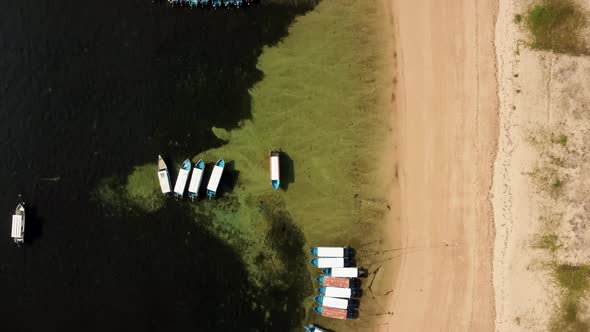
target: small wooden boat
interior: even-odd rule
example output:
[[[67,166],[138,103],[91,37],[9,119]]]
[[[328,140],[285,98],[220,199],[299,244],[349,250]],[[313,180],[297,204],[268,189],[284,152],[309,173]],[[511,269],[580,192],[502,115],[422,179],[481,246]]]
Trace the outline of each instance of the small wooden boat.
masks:
[[[197,199],[199,190],[201,184],[205,166],[204,160],[200,159],[195,165],[192,173],[191,180],[189,184],[188,192],[189,197],[193,200]]]
[[[318,258],[314,258],[309,262],[313,265],[319,268],[339,267],[343,267],[348,266],[349,262],[348,258],[342,257],[320,257]]]
[[[325,330],[313,324],[312,324],[308,326],[304,326],[306,332],[327,332],[327,330]]]
[[[337,268],[333,267],[335,268],[326,268],[322,270],[322,273],[327,276],[336,277],[355,278],[359,277],[359,269],[356,267],[351,267]]]
[[[174,189],[174,193],[175,197],[180,198],[182,198],[184,194],[185,189],[189,174],[191,170],[192,164],[190,160],[186,159],[183,163],[179,172],[176,183]]]
[[[319,257],[347,257],[350,255],[351,251],[349,248],[345,247],[315,247],[311,249],[311,253],[316,256]]]
[[[160,185],[162,193],[165,194],[169,194],[171,191],[171,182],[169,172],[167,166],[164,161],[160,155],[158,155],[158,172],[157,172]]]
[[[350,300],[346,299],[330,297],[326,296],[318,296],[314,298],[317,303],[325,307],[335,308],[340,309],[348,309],[357,308],[359,301],[354,299]]]
[[[346,288],[356,288],[358,287],[360,283],[359,279],[352,278],[332,277],[325,276],[321,276],[316,278],[316,281],[320,283],[320,284],[324,286],[328,286]]]
[[[270,174],[271,184],[273,188],[275,190],[279,188],[280,184],[280,153],[277,151],[271,151],[270,154]]]
[[[225,163],[223,159],[219,159],[216,163],[213,170],[207,186],[207,194],[210,200],[215,196],[221,177],[224,169]]]
[[[319,293],[329,297],[342,298],[349,298],[353,297],[356,293],[353,294],[353,293],[352,289],[348,288],[344,288],[325,286],[323,286],[318,288]]]
[[[326,317],[347,320],[345,319],[350,319],[355,318],[357,312],[352,309],[339,309],[320,306],[314,308],[314,311],[320,315]]]
[[[20,202],[15,209],[15,213],[12,217],[12,225],[11,236],[14,242],[19,245],[24,242],[25,230],[25,211],[24,202]]]

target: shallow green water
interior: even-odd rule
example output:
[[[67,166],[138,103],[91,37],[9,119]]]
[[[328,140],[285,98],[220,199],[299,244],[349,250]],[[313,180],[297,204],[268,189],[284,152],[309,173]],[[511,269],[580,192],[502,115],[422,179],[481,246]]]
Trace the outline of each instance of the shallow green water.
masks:
[[[303,300],[309,321],[319,321],[311,311],[315,285],[313,280],[320,272],[309,265],[308,247],[322,245],[351,246],[359,249],[358,263],[370,267],[373,259],[361,249],[382,239],[378,228],[387,209],[385,182],[380,177],[380,154],[385,148],[385,137],[390,129],[382,98],[383,90],[390,86],[389,76],[379,73],[389,67],[378,49],[380,39],[374,31],[377,27],[375,21],[381,18],[375,3],[346,0],[324,0],[314,10],[297,19],[286,38],[276,45],[264,49],[257,66],[265,77],[251,89],[253,119],[244,121],[238,128],[230,131],[212,127],[213,133],[226,143],[220,147],[194,155],[193,161],[203,158],[209,164],[223,156],[227,163],[225,177],[231,177],[230,185],[212,202],[202,201],[191,204],[196,220],[236,249],[241,255],[252,283],[262,289],[282,289],[289,299],[274,299],[271,290],[262,306],[284,305],[284,310],[304,310],[301,306]],[[122,197],[141,209],[152,212],[165,204],[154,175],[154,164],[136,167],[125,183],[115,190],[109,183],[98,191],[104,201],[117,201]],[[283,153],[281,163],[281,189],[271,190],[268,153],[272,149],[280,149]],[[372,304],[360,307],[370,316],[378,313]],[[333,326],[334,322],[321,320],[325,326]]]

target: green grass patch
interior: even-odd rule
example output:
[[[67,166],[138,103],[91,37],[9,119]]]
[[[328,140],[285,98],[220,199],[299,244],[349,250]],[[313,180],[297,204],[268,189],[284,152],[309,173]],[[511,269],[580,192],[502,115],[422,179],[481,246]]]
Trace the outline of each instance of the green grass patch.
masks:
[[[543,235],[536,241],[535,246],[536,248],[549,250],[550,252],[555,253],[560,247],[561,249],[561,244],[557,235],[558,234],[546,234],[544,235]]]
[[[570,293],[579,294],[588,290],[589,285],[590,265],[571,265],[564,264],[558,265],[555,269],[555,276],[559,286],[563,289]]]
[[[542,0],[530,8],[527,14],[526,23],[532,37],[531,47],[536,49],[553,51],[558,53],[581,54],[589,53],[583,37],[582,31],[587,24],[587,20],[585,14],[579,6],[572,0]]]

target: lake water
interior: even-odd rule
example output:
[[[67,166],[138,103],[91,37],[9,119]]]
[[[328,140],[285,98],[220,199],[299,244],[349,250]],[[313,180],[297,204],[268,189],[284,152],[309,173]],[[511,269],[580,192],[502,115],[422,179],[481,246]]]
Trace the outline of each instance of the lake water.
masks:
[[[108,178],[110,186],[124,186],[135,166],[152,164],[155,179],[156,156],[163,153],[176,169],[182,159],[223,145],[223,141],[213,134],[211,127],[231,129],[252,116],[250,88],[264,77],[256,65],[264,45],[273,45],[286,34],[290,23],[307,9],[261,3],[252,8],[237,10],[192,10],[140,0],[82,2],[78,1],[10,0],[0,3],[0,188],[0,209],[4,215],[0,220],[0,314],[3,330],[164,331],[197,330],[212,326],[222,331],[243,330],[284,330],[299,324],[304,316],[300,298],[308,293],[301,282],[286,288],[277,287],[264,291],[249,278],[247,266],[239,252],[211,230],[211,214],[196,212],[188,205],[167,199],[160,208],[146,211],[125,204],[102,204],[95,191]],[[19,193],[27,202],[27,243],[19,249],[9,240],[10,218]],[[267,303],[300,292],[289,301],[290,311]],[[269,238],[270,246],[278,246],[288,222]],[[302,236],[291,243],[299,255],[303,242]]]

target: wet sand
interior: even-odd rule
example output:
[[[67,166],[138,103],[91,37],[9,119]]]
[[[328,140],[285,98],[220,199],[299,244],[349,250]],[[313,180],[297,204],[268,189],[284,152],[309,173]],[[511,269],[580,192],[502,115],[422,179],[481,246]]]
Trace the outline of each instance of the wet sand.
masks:
[[[390,9],[395,32],[397,67],[397,87],[394,107],[397,113],[397,141],[399,145],[400,217],[399,228],[401,233],[399,267],[393,282],[393,295],[389,308],[393,314],[383,329],[390,327],[400,331],[490,331],[494,329],[494,292],[492,282],[492,267],[494,234],[493,217],[489,195],[498,130],[496,72],[494,49],[494,32],[496,1],[416,1],[392,0]]]

